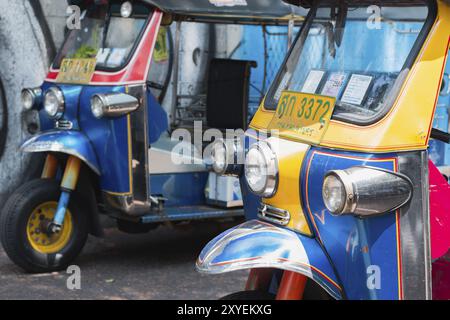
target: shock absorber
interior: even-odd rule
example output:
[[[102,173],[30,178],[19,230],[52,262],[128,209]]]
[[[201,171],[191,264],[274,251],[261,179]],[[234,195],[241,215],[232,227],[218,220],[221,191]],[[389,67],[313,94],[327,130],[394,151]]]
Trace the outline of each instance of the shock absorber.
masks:
[[[306,285],[307,277],[301,274],[295,272],[289,271],[284,271],[280,285],[278,291],[276,299],[279,300],[302,300],[304,291]]]
[[[70,198],[71,192],[75,190],[79,176],[81,165],[81,160],[74,156],[69,156],[65,169],[63,177],[61,184],[61,194],[59,199],[57,208],[56,213],[53,220],[49,226],[49,232],[55,233],[60,231],[62,227]]]

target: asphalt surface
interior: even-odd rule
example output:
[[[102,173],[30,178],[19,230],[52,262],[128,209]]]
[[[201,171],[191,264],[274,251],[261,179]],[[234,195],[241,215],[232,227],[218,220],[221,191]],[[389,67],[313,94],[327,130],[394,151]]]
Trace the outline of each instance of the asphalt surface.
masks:
[[[68,290],[66,284],[69,274],[63,272],[33,275],[25,273],[10,261],[0,246],[0,299],[176,299],[217,299],[227,294],[242,290],[245,285],[247,271],[242,271],[219,275],[200,275],[195,269],[195,260],[202,247],[216,235],[232,225],[215,222],[205,222],[193,225],[181,226],[174,228],[162,226],[146,234],[138,235],[126,234],[110,227],[105,230],[105,237],[101,239],[90,237],[83,251],[74,263],[81,268],[81,290]]]

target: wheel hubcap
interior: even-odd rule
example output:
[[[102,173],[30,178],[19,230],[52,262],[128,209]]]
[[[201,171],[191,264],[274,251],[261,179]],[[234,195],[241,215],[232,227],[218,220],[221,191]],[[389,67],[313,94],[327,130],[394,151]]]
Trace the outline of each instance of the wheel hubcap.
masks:
[[[48,228],[52,221],[56,211],[58,203],[54,201],[50,202],[47,202],[40,205],[33,210],[29,218],[27,225],[27,234],[28,240],[34,250],[44,254],[52,254],[61,251],[66,246],[69,241],[73,231],[73,227],[71,214],[68,208],[62,228],[59,232],[55,233],[48,232]]]

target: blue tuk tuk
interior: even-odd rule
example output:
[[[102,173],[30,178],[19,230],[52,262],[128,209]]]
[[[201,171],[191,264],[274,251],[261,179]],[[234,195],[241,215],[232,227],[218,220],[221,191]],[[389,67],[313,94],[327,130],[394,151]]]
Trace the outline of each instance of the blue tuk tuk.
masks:
[[[22,90],[23,107],[30,112],[38,112],[40,120],[40,132],[25,141],[21,147],[24,152],[47,154],[41,178],[24,183],[12,194],[2,210],[0,222],[0,236],[4,249],[13,262],[28,272],[45,272],[62,269],[71,263],[81,251],[89,234],[101,236],[99,214],[105,214],[115,219],[120,230],[132,233],[148,231],[162,222],[174,222],[216,218],[230,218],[243,216],[242,203],[238,201],[239,183],[225,204],[207,195],[212,193],[209,168],[202,155],[209,144],[201,139],[208,127],[222,133],[226,129],[245,129],[247,122],[247,112],[250,72],[254,62],[222,58],[209,61],[205,104],[195,104],[197,97],[180,94],[180,73],[194,73],[192,69],[179,69],[182,25],[185,21],[207,24],[283,25],[291,27],[303,20],[302,10],[270,0],[263,3],[252,0],[167,1],[157,0],[127,1],[120,0],[100,1],[77,1],[81,9],[80,26],[69,31],[65,41],[56,57],[42,86]],[[169,63],[175,66],[172,75],[161,80],[161,72]],[[168,35],[172,22],[176,23],[174,43]],[[185,138],[185,133],[200,134],[200,141]],[[191,58],[196,64],[199,54],[195,49]],[[163,106],[165,92],[170,101]],[[171,83],[171,92],[167,92],[167,83]],[[174,46],[170,58],[169,46]],[[193,39],[199,35],[187,34]]]

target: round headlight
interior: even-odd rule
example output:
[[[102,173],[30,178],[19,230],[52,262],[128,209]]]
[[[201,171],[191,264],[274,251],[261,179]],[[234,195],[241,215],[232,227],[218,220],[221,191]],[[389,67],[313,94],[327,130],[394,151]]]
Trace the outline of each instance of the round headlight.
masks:
[[[42,92],[41,88],[37,87],[39,88],[29,88],[23,89],[21,93],[21,97],[22,105],[25,110],[30,110],[34,107],[39,103],[41,98]]]
[[[215,173],[219,174],[223,174],[226,170],[227,166],[227,149],[224,141],[222,140],[218,140],[213,143],[211,150],[212,162],[212,167]]]
[[[21,93],[21,99],[23,107],[26,110],[31,110],[34,104],[35,98],[33,93],[32,90],[28,89],[23,89]]]
[[[104,115],[104,104],[102,99],[98,95],[94,95],[91,100],[91,110],[93,114],[96,118],[102,118]]]
[[[323,198],[326,208],[332,213],[336,214],[340,214],[344,209],[346,203],[347,195],[346,191],[345,186],[341,180],[335,175],[328,175],[325,179],[323,184],[322,193]]]
[[[63,94],[61,90],[55,87],[52,87],[46,91],[44,98],[44,108],[48,115],[52,118],[58,119],[62,117],[64,113],[65,107],[64,95]]]
[[[278,176],[277,160],[276,155],[267,143],[260,142],[252,146],[247,153],[245,164],[245,175],[247,183],[251,191],[256,194],[263,197],[270,197],[274,195],[276,191]]]
[[[121,6],[120,12],[122,17],[125,18],[129,18],[131,16],[133,8],[132,4],[128,1],[126,2],[124,2]]]

